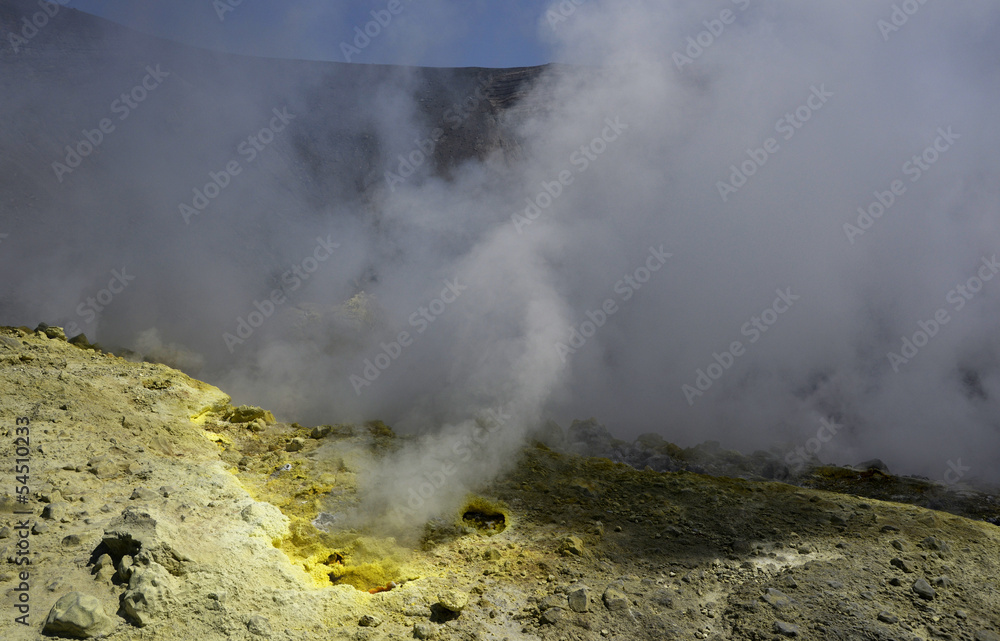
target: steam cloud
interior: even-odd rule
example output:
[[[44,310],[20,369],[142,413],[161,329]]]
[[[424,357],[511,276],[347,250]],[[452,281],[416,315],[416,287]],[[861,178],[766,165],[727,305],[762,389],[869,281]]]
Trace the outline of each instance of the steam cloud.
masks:
[[[530,432],[544,422],[596,416],[622,439],[653,431],[682,446],[714,438],[735,449],[803,446],[827,419],[843,426],[817,453],[823,460],[849,463],[878,456],[895,471],[940,478],[959,460],[972,477],[998,481],[1000,362],[998,333],[1000,225],[997,41],[1000,7],[985,0],[950,7],[929,3],[671,2],[590,0],[553,26],[543,14],[538,27],[565,62],[542,71],[515,108],[492,123],[514,133],[490,154],[444,168],[430,161],[400,164],[428,145],[453,101],[476,95],[477,86],[445,87],[437,122],[415,98],[428,76],[409,68],[373,70],[379,84],[337,93],[334,103],[316,104],[316,69],[273,61],[254,64],[217,55],[214,65],[234,65],[227,86],[211,87],[174,54],[162,67],[177,70],[62,184],[33,170],[65,157],[64,146],[109,116],[112,98],[132,88],[83,68],[64,71],[73,82],[27,82],[16,63],[4,66],[3,169],[22,183],[3,204],[0,299],[6,323],[76,323],[93,341],[134,346],[136,338],[204,359],[201,375],[245,401],[273,408],[282,419],[314,423],[379,418],[403,431],[425,434],[423,444],[387,462],[372,485],[371,509],[389,511],[416,482],[453,463],[452,482],[420,514],[430,516],[501,471]],[[177,209],[234,160],[242,170],[186,225]],[[476,430],[475,417],[499,405],[508,417],[469,458],[452,447]],[[136,277],[87,324],[78,310],[124,266]],[[275,108],[296,117],[250,160],[239,145],[271,123]],[[80,111],[62,131],[43,131],[56,105]],[[255,311],[267,320],[238,343],[223,340]],[[140,70],[123,62],[115,78],[142,82]],[[362,181],[347,177],[346,167],[371,167]]]

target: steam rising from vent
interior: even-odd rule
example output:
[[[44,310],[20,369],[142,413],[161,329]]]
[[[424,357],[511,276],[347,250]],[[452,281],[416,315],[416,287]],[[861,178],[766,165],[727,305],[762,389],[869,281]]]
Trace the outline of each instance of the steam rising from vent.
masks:
[[[380,418],[401,432],[422,435],[417,445],[394,454],[367,478],[364,510],[388,523],[443,514],[515,461],[519,448],[541,423],[596,416],[622,439],[653,431],[682,446],[714,438],[737,450],[806,447],[823,460],[847,464],[878,456],[894,471],[940,478],[957,464],[972,477],[997,479],[1000,348],[995,321],[1000,303],[1000,247],[996,68],[1000,8],[988,0],[964,2],[961,9],[927,4],[887,38],[879,27],[892,7],[792,2],[602,2],[592,0],[552,28],[542,15],[539,29],[565,64],[526,70],[442,70],[255,60],[198,52],[101,27],[101,37],[76,37],[72,20],[38,36],[31,51],[2,54],[0,128],[3,185],[0,299],[5,323],[72,325],[100,343],[199,355],[203,376],[244,402],[269,407],[281,420],[320,423]],[[110,113],[109,104],[157,63],[172,75],[60,184],[49,166]],[[214,182],[216,196],[186,222],[179,209]],[[113,269],[135,275],[123,291],[104,297]],[[43,52],[67,63],[40,75]],[[824,441],[813,439],[826,421],[840,426]],[[271,128],[275,110],[287,115],[283,131]]]

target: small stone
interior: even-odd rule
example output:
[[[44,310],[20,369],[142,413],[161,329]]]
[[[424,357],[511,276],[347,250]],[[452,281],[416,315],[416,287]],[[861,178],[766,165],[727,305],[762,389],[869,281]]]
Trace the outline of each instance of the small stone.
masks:
[[[93,572],[96,573],[100,571],[106,567],[113,567],[113,560],[110,555],[105,553],[100,556],[95,563]]]
[[[271,631],[269,619],[259,615],[254,615],[247,621],[247,629],[251,634],[271,638]]]
[[[31,530],[32,534],[38,535],[43,534],[48,532],[50,528],[48,524],[41,522],[36,522],[33,526]]]
[[[880,529],[882,533],[895,532],[899,532],[901,529],[896,526],[886,524],[888,525],[883,525]]]
[[[45,634],[57,636],[67,636],[79,638],[90,638],[107,635],[115,628],[115,622],[106,614],[100,601],[95,597],[78,592],[70,592],[62,597],[54,604],[46,618],[43,630]]]
[[[297,452],[303,450],[306,442],[304,438],[299,437],[295,437],[289,442],[285,448],[287,452]]]
[[[812,546],[807,544],[803,544],[796,549],[799,554],[811,554],[814,550]]]
[[[129,555],[124,555],[119,563],[117,570],[117,575],[123,582],[127,582],[130,578],[133,565],[133,558]]]
[[[768,588],[762,598],[776,609],[783,609],[792,605],[792,599],[779,590],[772,588]]]
[[[557,607],[546,609],[541,615],[540,620],[542,624],[553,625],[563,618],[564,609]]]
[[[567,595],[569,608],[579,613],[587,612],[590,607],[590,601],[589,588],[584,585],[572,589]]]
[[[885,623],[894,624],[899,621],[898,617],[886,611],[883,611],[878,614],[878,621]]]
[[[946,552],[950,551],[950,547],[947,543],[932,536],[928,536],[919,543],[920,547],[929,550],[942,552]]]
[[[438,602],[440,606],[449,611],[457,613],[461,612],[468,605],[468,594],[455,589],[450,589],[438,595]]]
[[[933,585],[940,587],[950,587],[952,584],[952,580],[947,575],[943,575],[938,577],[933,580]]]
[[[975,633],[974,641],[1000,641],[1000,635],[988,630],[980,630]]]
[[[65,501],[59,501],[61,502],[50,503],[44,507],[41,514],[41,518],[48,520],[62,520],[66,515],[67,507]]]
[[[916,569],[914,565],[910,562],[906,560],[896,557],[898,558],[893,558],[890,562],[891,565],[900,569],[905,573],[913,573]]]
[[[566,596],[559,594],[545,596],[539,603],[539,610],[544,611],[553,608],[566,608],[568,605]]]
[[[489,561],[497,561],[501,559],[502,555],[500,551],[493,548],[489,548],[483,552],[483,559]]]
[[[81,541],[79,535],[73,534],[64,537],[61,542],[63,546],[68,547],[75,547],[80,545]]]
[[[560,543],[558,550],[562,555],[567,556],[572,555],[581,556],[583,555],[584,547],[583,541],[577,536],[566,536]]]
[[[133,490],[129,500],[142,500],[146,501],[153,500],[160,498],[160,494],[152,490],[142,487],[138,487]]]
[[[418,639],[424,639],[422,640],[431,639],[434,635],[435,630],[432,625],[428,623],[416,623],[413,628],[413,636]]]
[[[5,539],[11,537],[12,531],[9,526],[5,526],[0,529],[0,539]]]
[[[630,606],[628,600],[623,590],[615,585],[610,585],[605,591],[603,595],[603,600],[608,610],[615,611],[626,609]]]
[[[39,493],[39,500],[43,503],[52,503],[61,502],[65,500],[60,491],[46,488],[41,490]]]
[[[223,419],[231,423],[249,423],[258,419],[270,424],[275,422],[274,416],[271,412],[258,407],[245,405],[231,408],[223,415]]]
[[[370,615],[363,615],[359,621],[358,625],[362,627],[377,627],[382,624],[382,620],[377,617]]]
[[[775,621],[773,628],[775,632],[781,635],[789,637],[797,637],[799,633],[799,629],[797,625],[781,621]]]
[[[90,460],[87,465],[90,472],[100,479],[109,479],[122,473],[122,467],[107,456],[101,456]]]
[[[172,486],[161,486],[158,491],[162,497],[168,498],[176,493],[176,489]]]
[[[901,551],[905,548],[904,547],[903,543],[899,540],[895,539],[891,541],[891,545],[896,549]]]
[[[888,581],[890,585],[895,586],[897,587],[902,585],[902,580],[897,577],[893,577]]]
[[[35,331],[40,333],[51,339],[66,341],[67,339],[63,328],[54,326],[50,326],[42,322],[36,329]]]
[[[921,578],[916,580],[912,586],[912,591],[922,598],[927,600],[931,600],[935,598],[936,594],[935,590],[927,583],[927,581]]]
[[[330,434],[334,430],[333,426],[329,425],[320,425],[322,426],[317,426],[312,429],[310,434],[310,438],[318,440],[323,438]]]

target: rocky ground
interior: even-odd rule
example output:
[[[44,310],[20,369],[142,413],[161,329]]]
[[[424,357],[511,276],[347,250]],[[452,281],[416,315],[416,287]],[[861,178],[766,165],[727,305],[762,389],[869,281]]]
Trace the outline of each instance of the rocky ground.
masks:
[[[331,506],[352,502],[361,470],[407,441],[382,424],[309,426],[283,423],[261,408],[233,407],[226,393],[163,365],[130,361],[102,352],[81,339],[69,344],[58,328],[0,329],[0,456],[4,457],[0,479],[0,639],[104,636],[109,639],[500,639],[927,640],[997,641],[1000,637],[1000,528],[983,520],[997,515],[990,497],[869,470],[814,468],[787,478],[819,490],[760,478],[781,475],[780,463],[726,453],[714,445],[685,450],[663,443],[614,444],[606,456],[657,450],[664,472],[566,452],[538,443],[526,448],[514,471],[474,496],[452,516],[429,523],[414,540],[328,527]],[[600,429],[581,422],[556,439],[566,450]],[[956,514],[881,498],[931,502]],[[726,458],[739,474],[711,476]]]

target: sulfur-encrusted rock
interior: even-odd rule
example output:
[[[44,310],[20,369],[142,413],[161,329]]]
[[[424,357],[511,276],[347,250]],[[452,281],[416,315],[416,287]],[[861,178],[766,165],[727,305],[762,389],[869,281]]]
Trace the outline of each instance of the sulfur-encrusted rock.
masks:
[[[287,535],[290,521],[277,507],[268,503],[260,502],[253,502],[244,507],[240,512],[241,519],[253,527],[252,536],[259,536],[273,540]]]
[[[172,594],[176,589],[176,581],[165,568],[149,558],[148,554],[142,553],[135,558],[129,581],[129,588],[124,594],[122,600],[124,610],[129,620],[139,626],[143,627],[168,616],[173,603]]]
[[[571,555],[582,556],[584,552],[584,542],[577,536],[572,535],[564,537],[560,542],[559,549],[560,554],[567,556]]]
[[[468,594],[464,592],[454,589],[450,589],[443,592],[438,596],[439,604],[446,610],[456,613],[460,612],[468,605]]]
[[[265,617],[259,615],[255,615],[250,617],[247,623],[247,629],[252,635],[270,638],[272,633],[271,630],[270,621]]]
[[[263,419],[266,423],[270,424],[275,422],[275,418],[271,412],[255,406],[242,405],[242,406],[230,408],[223,415],[224,420],[233,423],[250,423],[258,419]]]
[[[358,624],[362,627],[377,627],[382,624],[382,620],[375,616],[366,614],[361,617]]]
[[[38,325],[35,331],[43,334],[50,339],[55,339],[64,341],[68,340],[63,328],[55,326],[50,326],[44,323]]]
[[[79,592],[70,592],[62,597],[54,604],[46,618],[43,630],[45,634],[57,636],[65,636],[77,638],[94,638],[108,635],[115,627],[115,621],[106,614],[100,601],[95,597]]]

